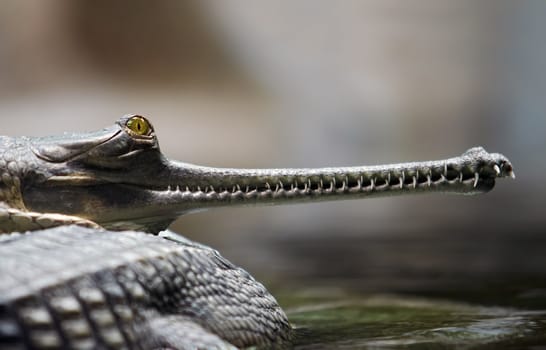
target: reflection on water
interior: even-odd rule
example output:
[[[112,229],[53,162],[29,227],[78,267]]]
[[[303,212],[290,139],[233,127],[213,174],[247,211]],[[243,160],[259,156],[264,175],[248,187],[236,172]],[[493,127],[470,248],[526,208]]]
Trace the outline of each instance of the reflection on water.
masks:
[[[351,297],[327,293],[311,295],[307,293],[292,293],[288,295],[281,295],[280,302],[287,307],[287,313],[296,330],[294,349],[414,349],[495,348],[518,348],[535,345],[546,344],[546,310],[521,310],[509,307],[496,307],[473,305],[465,303],[397,295],[371,295],[359,297]]]

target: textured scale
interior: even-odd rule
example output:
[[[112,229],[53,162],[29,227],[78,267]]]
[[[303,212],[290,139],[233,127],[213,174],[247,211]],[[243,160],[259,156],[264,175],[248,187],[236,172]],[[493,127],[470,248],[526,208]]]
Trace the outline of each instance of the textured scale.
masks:
[[[173,235],[166,238],[134,232],[109,232],[70,226],[66,226],[32,233],[8,235],[0,241],[0,249],[2,282],[0,286],[0,344],[8,348],[31,348],[50,349],[62,347],[81,348],[152,348],[162,346],[181,348],[205,344],[222,348],[284,343],[290,339],[290,325],[285,315],[273,297],[245,271],[232,265],[212,249],[180,239]]]
[[[28,147],[28,145],[25,138],[18,138],[0,137],[0,201],[12,208],[22,209],[24,206],[21,193],[21,178],[24,174],[27,166],[25,159],[21,159],[19,149]]]

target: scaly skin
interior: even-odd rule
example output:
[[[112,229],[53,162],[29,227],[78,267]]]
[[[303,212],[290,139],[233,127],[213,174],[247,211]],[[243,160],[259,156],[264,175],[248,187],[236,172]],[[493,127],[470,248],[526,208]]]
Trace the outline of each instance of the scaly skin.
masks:
[[[333,200],[429,192],[444,192],[460,194],[474,194],[487,192],[493,188],[497,177],[513,176],[512,165],[503,155],[495,153],[490,154],[480,147],[472,148],[460,156],[444,160],[373,166],[308,169],[224,169],[198,166],[169,160],[162,155],[152,126],[141,116],[125,116],[112,127],[86,134],[67,134],[57,137],[35,138],[22,137],[18,138],[0,137],[0,204],[0,231],[7,232],[33,230],[68,224],[103,227],[112,230],[131,229],[155,233],[163,230],[179,216],[194,211],[220,206],[260,204],[279,204],[310,201]],[[147,125],[146,133],[140,135],[129,127],[136,117]]]
[[[159,237],[139,232],[110,232],[71,226],[32,232],[22,235],[5,236],[0,243],[0,349],[34,348],[38,349],[83,348],[90,349],[119,348],[156,349],[229,349],[254,345],[279,345],[290,340],[291,328],[286,316],[276,301],[259,282],[255,281],[247,272],[235,266],[211,249],[172,235]]]
[[[0,237],[0,348],[121,348],[226,349],[256,345],[279,347],[290,339],[291,329],[286,316],[266,289],[243,270],[232,265],[213,250],[166,231],[158,237],[140,232],[110,232],[129,229],[158,233],[180,215],[198,210],[220,206],[259,204],[274,204],[433,192],[464,194],[484,193],[492,189],[498,177],[513,176],[512,164],[501,154],[490,154],[480,147],[472,148],[460,156],[443,160],[376,166],[309,169],[223,169],[197,166],[168,160],[161,154],[154,130],[143,117],[127,115],[111,127],[89,134],[66,134],[56,138],[0,137],[0,232],[33,231],[25,234],[11,233]]]

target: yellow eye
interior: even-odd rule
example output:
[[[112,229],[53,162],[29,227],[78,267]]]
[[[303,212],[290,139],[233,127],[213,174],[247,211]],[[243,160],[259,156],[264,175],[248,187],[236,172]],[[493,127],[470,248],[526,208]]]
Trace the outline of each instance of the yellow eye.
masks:
[[[126,124],[129,129],[133,132],[138,135],[147,135],[149,134],[151,130],[151,126],[148,121],[144,118],[140,116],[134,116],[129,119]]]

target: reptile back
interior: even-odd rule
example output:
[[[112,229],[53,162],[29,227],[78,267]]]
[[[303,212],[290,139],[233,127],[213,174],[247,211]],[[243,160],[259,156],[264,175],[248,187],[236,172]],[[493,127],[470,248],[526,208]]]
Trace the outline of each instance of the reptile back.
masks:
[[[236,346],[247,346],[251,344],[276,344],[289,340],[290,326],[285,315],[271,295],[245,271],[233,265],[211,249],[182,239],[174,241],[138,232],[113,232],[69,226],[23,234],[13,234],[0,240],[0,345],[9,348],[149,348],[168,345],[172,347],[171,335],[162,333],[164,329],[158,329],[165,319],[171,318],[168,324],[180,323],[180,335],[188,325],[201,329],[206,336],[200,335],[199,340],[206,343],[209,332],[211,343],[218,337]]]

